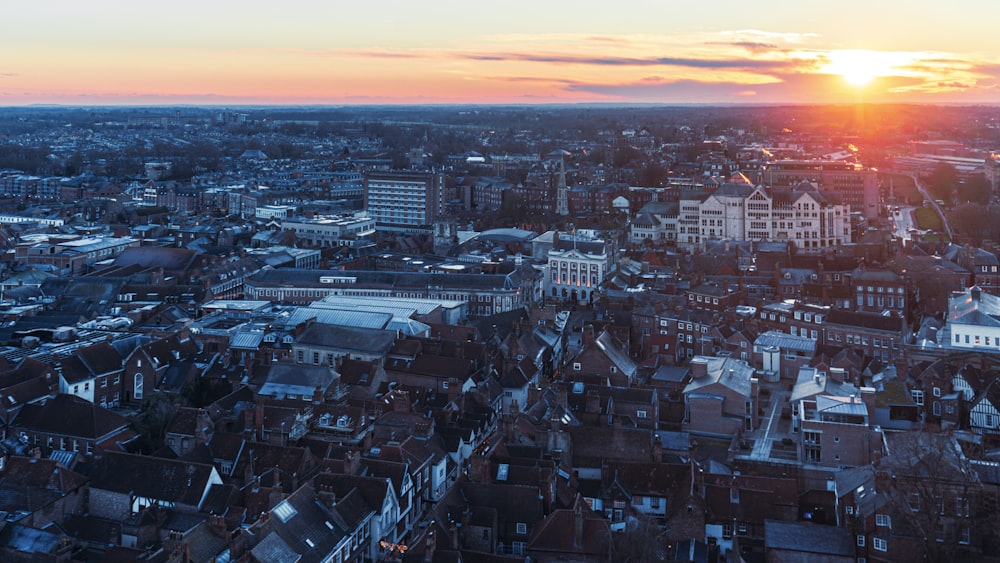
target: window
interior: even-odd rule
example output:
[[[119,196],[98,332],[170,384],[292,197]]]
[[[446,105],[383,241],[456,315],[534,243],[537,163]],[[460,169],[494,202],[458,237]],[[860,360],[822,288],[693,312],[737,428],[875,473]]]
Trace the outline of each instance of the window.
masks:
[[[940,387],[934,387],[933,390],[933,396],[936,397],[940,397],[941,395],[941,391]]]
[[[907,497],[907,502],[912,512],[920,512],[920,498],[919,494],[915,492],[911,492]]]
[[[516,525],[516,533],[520,535],[526,535],[527,533],[527,527],[526,523],[520,522],[519,521]]]
[[[637,418],[644,419],[646,418],[647,414],[645,410],[637,410],[636,413]]]
[[[853,505],[850,505],[846,506],[845,511],[847,515],[852,516],[854,513],[854,507]]]
[[[941,416],[941,403],[938,401],[934,401],[932,404],[932,412],[934,416]]]
[[[573,369],[576,371],[580,371],[581,369],[581,364],[578,362],[574,362],[573,365]]]
[[[964,497],[959,496],[955,498],[955,515],[962,517],[969,517],[969,505],[968,500]]]
[[[883,527],[887,527],[891,528],[891,517],[886,514],[876,514],[876,526]]]
[[[858,547],[864,547],[865,545],[865,536],[860,534],[856,536],[856,543]]]
[[[143,399],[143,375],[140,373],[136,373],[134,377],[134,390],[133,395],[135,399]]]
[[[887,551],[887,542],[883,539],[875,537],[877,538],[873,538],[873,546],[876,551],[885,552]]]
[[[924,406],[924,394],[922,390],[911,390],[911,396],[915,404],[919,406]]]

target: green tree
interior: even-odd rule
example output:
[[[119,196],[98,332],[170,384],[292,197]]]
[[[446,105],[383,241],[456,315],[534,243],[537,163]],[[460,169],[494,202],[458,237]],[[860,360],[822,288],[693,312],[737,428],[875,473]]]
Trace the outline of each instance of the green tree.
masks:
[[[957,172],[954,166],[943,162],[936,165],[931,174],[927,177],[926,184],[929,192],[933,195],[935,199],[940,199],[948,201],[952,200],[952,194],[958,182],[958,177]]]
[[[984,205],[988,204],[992,196],[992,188],[989,182],[983,174],[979,174],[970,177],[963,183],[959,184],[958,189],[958,197],[959,201],[977,203]]]

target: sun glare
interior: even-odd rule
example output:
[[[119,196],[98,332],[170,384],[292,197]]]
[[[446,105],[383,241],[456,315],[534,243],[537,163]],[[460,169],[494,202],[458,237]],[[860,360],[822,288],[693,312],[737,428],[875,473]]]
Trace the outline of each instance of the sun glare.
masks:
[[[823,68],[823,72],[840,76],[847,82],[857,87],[865,86],[877,77],[886,76],[891,74],[898,62],[894,60],[893,54],[875,51],[859,50],[845,50],[829,52],[829,63]]]

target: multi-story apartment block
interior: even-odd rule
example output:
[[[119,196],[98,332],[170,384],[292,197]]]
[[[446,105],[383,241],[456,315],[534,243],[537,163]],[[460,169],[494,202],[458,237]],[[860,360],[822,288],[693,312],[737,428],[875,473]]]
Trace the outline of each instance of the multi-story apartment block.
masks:
[[[372,173],[365,178],[364,203],[369,215],[373,219],[380,230],[405,232],[429,230],[432,223],[443,211],[443,175],[432,173],[421,174],[413,173]]]
[[[787,186],[795,186],[803,182],[816,183],[821,193],[834,195],[852,210],[862,212],[866,218],[875,218],[878,212],[879,189],[877,171],[857,164],[840,161],[800,160],[779,160],[768,163],[763,173],[764,184],[772,187]]]

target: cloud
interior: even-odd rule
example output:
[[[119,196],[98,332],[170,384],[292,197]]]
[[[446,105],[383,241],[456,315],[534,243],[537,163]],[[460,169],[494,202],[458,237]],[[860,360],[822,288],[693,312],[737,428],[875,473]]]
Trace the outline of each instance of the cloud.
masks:
[[[756,53],[779,50],[779,46],[773,43],[750,41],[733,41],[731,42],[706,42],[705,45],[716,46],[724,46],[741,48]]]
[[[341,51],[340,53],[348,55],[371,58],[400,59],[416,59],[431,58],[433,54],[422,52],[377,50],[373,49],[365,49],[363,50],[351,50]],[[333,53],[329,53],[323,56],[329,56]]]
[[[820,36],[815,33],[781,32],[774,32],[751,29],[746,29],[742,30],[722,31],[719,35],[728,36],[763,38],[773,41],[782,41],[795,44],[805,42]]]
[[[801,65],[801,61],[752,59],[746,58],[714,58],[662,57],[631,57],[595,56],[564,54],[535,54],[506,52],[508,53],[467,53],[457,55],[458,57],[477,61],[510,61],[571,65],[612,66],[622,67],[669,66],[704,69],[729,69],[770,70],[785,69]]]
[[[532,83],[553,84],[568,85],[581,83],[576,80],[545,77],[521,76],[486,76],[481,79],[493,81],[516,83]]]

